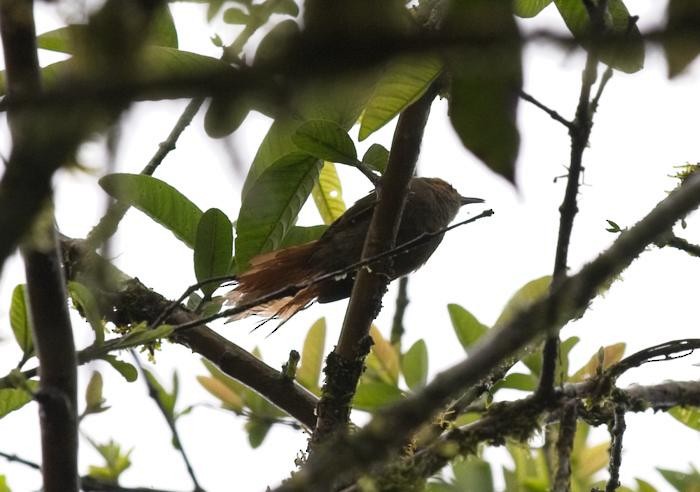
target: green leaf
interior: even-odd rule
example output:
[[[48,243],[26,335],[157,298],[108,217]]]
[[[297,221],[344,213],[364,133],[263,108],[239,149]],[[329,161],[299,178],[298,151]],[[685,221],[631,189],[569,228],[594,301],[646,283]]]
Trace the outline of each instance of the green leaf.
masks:
[[[389,157],[389,152],[386,148],[379,144],[372,144],[367,150],[362,158],[362,162],[371,168],[383,174],[388,163]]]
[[[466,352],[490,329],[487,326],[478,321],[474,315],[462,307],[456,304],[448,304],[448,310],[452,324],[458,339]]]
[[[527,18],[533,17],[535,16],[552,2],[552,0],[514,0],[514,12],[516,16]]]
[[[324,224],[331,224],[345,212],[346,208],[342,195],[342,187],[335,166],[332,162],[324,162],[323,166],[320,172],[318,181],[314,185],[312,192],[312,196]]]
[[[140,174],[110,174],[100,179],[99,184],[109,195],[118,200],[139,209],[155,221],[168,229],[179,239],[192,249],[195,245],[197,227],[202,216],[202,212],[199,208],[172,186],[154,177]]]
[[[493,478],[491,468],[489,463],[480,458],[474,457],[470,457],[466,459],[452,461],[452,468],[455,478],[455,484],[459,490],[474,492],[494,492]]]
[[[700,475],[696,469],[692,468],[690,473],[685,473],[667,469],[657,468],[657,470],[664,478],[668,482],[677,490],[680,492],[690,492],[700,490]]]
[[[319,239],[327,229],[328,225],[319,225],[315,226],[293,226],[285,235],[280,247],[283,248],[296,245],[303,244]]]
[[[424,340],[420,339],[413,344],[403,356],[401,362],[402,372],[407,385],[410,389],[414,390],[424,386],[427,380],[428,370],[428,356],[427,347]]]
[[[132,451],[132,449],[125,453],[122,453],[120,445],[112,440],[105,444],[98,444],[88,438],[88,442],[100,453],[105,462],[105,466],[89,466],[88,475],[99,480],[116,484],[121,474],[130,467],[131,463],[129,457]]]
[[[75,54],[79,47],[79,43],[83,42],[86,38],[87,32],[85,24],[72,24],[43,33],[37,37],[37,46],[42,49],[71,54]],[[158,8],[154,16],[151,26],[151,32],[145,44],[176,49],[178,46],[178,38],[177,33],[172,15],[166,3],[165,4]]]
[[[204,123],[204,128],[208,136],[215,138],[222,138],[228,136],[238,129],[250,112],[250,106],[242,98],[238,97],[233,98],[220,96],[213,97],[205,114]]]
[[[233,252],[233,230],[231,222],[223,211],[213,208],[206,211],[202,216],[198,225],[197,230],[194,251],[194,266],[196,278],[200,282],[207,279],[227,275]],[[221,282],[204,284],[201,289],[206,296],[210,296],[219,286]]]
[[[594,377],[600,372],[604,371],[614,364],[621,360],[626,347],[626,343],[617,343],[605,347],[601,347],[599,351],[591,357],[589,361],[584,366],[571,376],[570,382],[580,382],[588,378]]]
[[[496,389],[506,388],[524,391],[534,391],[537,387],[538,383],[538,379],[531,374],[516,373],[512,373],[507,375],[504,379],[498,382],[495,386]]]
[[[376,381],[369,382],[363,381],[358,385],[357,390],[353,398],[353,408],[368,411],[373,411],[381,407],[397,401],[404,396],[400,389],[393,385],[388,384],[384,382]]]
[[[580,342],[580,337],[572,336],[561,342],[560,349],[560,354],[558,363],[562,369],[557,372],[564,376],[565,380],[568,380],[569,368],[569,357],[570,351]],[[561,381],[557,381],[557,385],[561,383]]]
[[[316,158],[300,153],[293,153],[281,157],[258,178],[243,199],[237,223],[237,233],[235,242],[236,260],[240,272],[244,271],[253,256],[279,247],[285,234],[293,225],[302,206],[307,198],[320,171],[320,163]]]
[[[223,20],[225,23],[237,25],[247,25],[250,21],[250,16],[238,8],[232,7],[225,10],[223,16]]]
[[[18,284],[13,291],[10,312],[10,323],[15,339],[23,353],[23,359],[27,359],[34,354],[34,348],[32,335],[26,301],[25,284]]]
[[[375,325],[370,326],[370,334],[373,344],[369,355],[366,362],[368,370],[374,371],[384,382],[397,386],[400,367],[399,355],[397,348],[386,339],[382,335]]]
[[[178,48],[178,37],[173,17],[169,7],[167,3],[162,3],[157,9],[150,26],[151,31],[150,36],[146,43],[153,45],[174,48]]]
[[[116,370],[122,375],[127,382],[132,382],[136,381],[138,377],[138,373],[135,367],[131,364],[127,362],[118,359],[113,355],[109,354],[102,357],[101,358],[112,366]]]
[[[298,127],[295,133],[291,137],[294,144],[301,150],[322,160],[352,165],[357,162],[357,153],[354,144],[352,140],[344,129],[335,122],[323,120],[312,120],[304,123]]]
[[[154,391],[155,396],[169,419],[174,421],[175,413],[175,405],[177,397],[177,379],[176,372],[174,373],[173,392],[168,392],[162,384],[158,380],[152,372],[144,368],[143,371],[148,381],[150,386]]]
[[[202,386],[206,390],[221,401],[221,406],[240,414],[243,410],[244,406],[244,402],[241,396],[233,389],[217,378],[205,376],[197,376],[196,379]]]
[[[247,432],[250,445],[254,449],[261,445],[272,425],[272,423],[268,421],[253,417],[247,421],[244,427]]]
[[[0,418],[4,417],[11,412],[19,409],[31,401],[32,401],[32,396],[25,388],[7,388],[3,389],[0,389]],[[28,387],[33,391],[38,388],[38,382],[33,380],[25,380]]]
[[[432,55],[406,57],[395,60],[388,65],[376,86],[372,95],[362,115],[358,139],[363,140],[389,122],[408,106],[417,100],[422,95],[441,72],[443,65],[439,57]]]
[[[506,304],[494,325],[494,329],[502,326],[508,323],[516,315],[543,297],[548,294],[551,281],[551,276],[544,276],[527,283],[516,292]]]
[[[637,492],[657,492],[657,489],[649,483],[644,480],[637,478],[635,478],[635,482],[637,483]]]
[[[110,350],[120,350],[148,344],[169,336],[173,331],[173,327],[169,325],[161,325],[153,329],[149,329],[144,322],[135,327],[127,334],[119,338],[113,339],[105,342],[104,347]]]
[[[610,444],[606,441],[597,445],[586,447],[580,451],[577,457],[577,462],[578,466],[575,467],[574,472],[575,476],[580,479],[591,479],[593,475],[607,466],[609,461],[609,452]]]
[[[211,76],[215,78],[227,75],[236,75],[236,70],[225,62],[216,58],[163,46],[151,46],[145,47],[139,55],[134,73],[130,74],[130,83],[156,86],[174,79],[191,77],[194,72],[201,77]],[[42,87],[49,90],[61,83],[70,83],[70,77],[79,76],[81,67],[73,57],[41,68]],[[140,100],[160,100],[170,98],[168,91],[155,90],[153,91],[144,91],[134,99]],[[0,96],[5,94],[4,76],[0,81]]]
[[[5,475],[0,475],[0,492],[11,492],[11,490],[7,483],[7,481]]]
[[[632,73],[641,69],[644,64],[644,41],[635,23],[631,20],[629,12],[622,0],[608,0],[607,5],[607,13],[605,17],[606,29],[600,50],[600,59],[609,66],[627,73]],[[569,29],[576,38],[582,39],[582,44],[586,49],[590,49],[590,43],[585,40],[591,36],[590,19],[584,3],[580,0],[553,0]]]
[[[326,331],[326,323],[325,318],[321,318],[312,325],[307,334],[304,342],[301,359],[301,363],[296,373],[296,377],[300,384],[311,391],[316,394],[320,394],[319,381],[324,351]]]
[[[101,313],[97,301],[91,291],[84,285],[74,281],[69,281],[67,285],[69,294],[75,304],[90,325],[95,334],[95,344],[98,346],[104,345],[105,329]]]
[[[100,372],[95,370],[92,374],[90,379],[86,388],[85,397],[86,408],[84,414],[91,414],[103,412],[109,408],[104,406],[105,400],[103,396],[103,380]]]
[[[516,122],[516,114],[522,82],[521,49],[518,29],[512,14],[511,2],[494,2],[490,0],[473,0],[451,3],[446,18],[446,30],[462,36],[472,36],[480,40],[450,53],[447,61],[451,84],[448,109],[449,119],[465,147],[486,164],[491,170],[513,182],[515,178],[515,163],[518,155],[520,138]],[[506,43],[493,40],[508,39]]]
[[[73,24],[40,34],[37,38],[37,47],[42,49],[72,54],[76,51],[75,43],[79,40],[79,36],[85,35],[85,25],[77,24]]]
[[[700,53],[700,4],[695,0],[670,0],[667,7],[667,23],[662,45],[666,56],[669,78],[673,78],[684,71],[695,59]]]
[[[674,406],[667,411],[667,413],[683,424],[697,431],[700,431],[700,408],[696,407],[688,407]]]

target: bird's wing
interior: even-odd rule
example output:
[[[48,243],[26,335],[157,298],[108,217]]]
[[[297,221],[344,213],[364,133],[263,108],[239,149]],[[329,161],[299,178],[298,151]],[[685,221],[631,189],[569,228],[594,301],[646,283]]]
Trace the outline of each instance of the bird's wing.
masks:
[[[361,221],[369,221],[377,199],[376,191],[373,191],[359,200],[342,214],[342,216],[332,223],[324,233],[320,239],[320,241],[328,237],[332,237],[340,230],[346,229],[351,225]]]

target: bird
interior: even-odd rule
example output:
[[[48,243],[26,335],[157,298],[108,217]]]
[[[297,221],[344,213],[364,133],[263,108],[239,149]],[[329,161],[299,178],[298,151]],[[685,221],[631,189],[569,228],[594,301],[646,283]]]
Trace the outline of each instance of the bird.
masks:
[[[236,277],[234,289],[224,296],[228,305],[239,306],[254,304],[256,300],[284,289],[284,296],[251,307],[229,318],[228,322],[254,315],[265,316],[265,322],[275,318],[282,320],[282,324],[314,302],[326,303],[348,298],[351,293],[356,272],[328,276],[360,261],[364,244],[378,195],[375,189],[350,207],[326,229],[320,238],[310,242],[260,254],[251,259],[249,268]],[[409,183],[409,189],[395,244],[399,246],[426,233],[436,234],[405,251],[397,252],[388,271],[384,272],[391,281],[419,269],[430,257],[442,241],[444,233],[438,233],[449,225],[463,205],[484,202],[479,198],[463,197],[449,184],[440,178],[414,177]],[[322,276],[329,277],[315,282]]]

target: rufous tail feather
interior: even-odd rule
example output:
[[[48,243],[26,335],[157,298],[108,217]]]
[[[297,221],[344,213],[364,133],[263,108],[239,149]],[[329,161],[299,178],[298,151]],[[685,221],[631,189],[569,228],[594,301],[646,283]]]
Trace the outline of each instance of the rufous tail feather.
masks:
[[[237,285],[227,296],[227,304],[235,306],[246,305],[274,292],[289,287],[303,285],[312,279],[313,274],[308,259],[315,249],[315,241],[305,244],[278,250],[256,256],[251,261],[249,269],[237,277]],[[310,285],[300,289],[291,295],[272,300],[255,306],[231,317],[227,321],[233,321],[255,315],[286,320],[311,303],[319,294],[318,285]]]

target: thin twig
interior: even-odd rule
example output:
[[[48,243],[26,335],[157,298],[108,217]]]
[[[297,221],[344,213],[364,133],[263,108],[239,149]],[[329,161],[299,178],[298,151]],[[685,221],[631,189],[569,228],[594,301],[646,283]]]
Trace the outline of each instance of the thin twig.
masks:
[[[625,416],[625,410],[624,406],[620,404],[615,407],[613,423],[610,428],[611,444],[610,450],[609,471],[610,476],[605,488],[605,492],[614,492],[620,485],[619,475],[622,460],[623,440],[623,436],[626,429]]]
[[[571,470],[571,455],[573,448],[576,431],[577,421],[577,401],[572,401],[563,406],[559,426],[559,434],[557,442],[557,460],[558,464],[552,488],[553,492],[567,492],[570,490]]]
[[[597,76],[598,58],[593,50],[588,53],[585,67],[582,74],[582,81],[575,118],[570,127],[571,146],[570,161],[564,198],[560,207],[560,219],[552,281],[552,289],[567,275],[568,252],[575,216],[578,212],[577,199],[582,169],[583,154],[588,143],[592,125],[590,109],[590,93]],[[541,375],[537,392],[545,395],[551,392],[554,387],[559,349],[559,337],[556,333],[546,340],[543,350]]]
[[[519,91],[519,96],[526,101],[534,105],[543,111],[551,117],[551,118],[565,126],[567,129],[571,130],[573,123],[562,116],[554,110],[548,107],[539,101],[529,94],[522,90]]]
[[[159,396],[158,389],[154,385],[148,376],[140,358],[136,352],[132,348],[131,354],[138,368],[147,387],[149,396],[153,400],[163,416],[171,432],[173,444],[180,454],[186,467],[188,473],[194,485],[194,492],[205,492],[197,480],[195,472],[187,455],[179,435],[173,415],[168,410]]]
[[[15,454],[11,454],[0,451],[0,456],[9,462],[19,463],[23,465],[27,466],[36,470],[40,470],[41,469],[40,465],[34,462],[20,457]]]
[[[404,276],[399,281],[398,286],[398,290],[395,305],[395,309],[390,336],[391,343],[400,350],[402,338],[404,333],[404,317],[406,309],[409,303],[408,293],[407,292],[408,276]]]
[[[202,105],[204,101],[204,97],[196,97],[190,101],[172,129],[166,140],[160,143],[157,150],[143,169],[140,174],[147,175],[152,175],[168,154],[176,148],[177,141],[186,128],[187,128]],[[91,248],[96,249],[114,234],[120,222],[130,207],[130,205],[123,202],[118,201],[111,204],[105,214],[94,228],[89,233],[85,240]]]
[[[662,248],[668,246],[685,252],[692,256],[700,257],[700,245],[691,243],[685,239],[677,236],[670,230],[669,234],[659,239],[655,244],[657,247]]]

